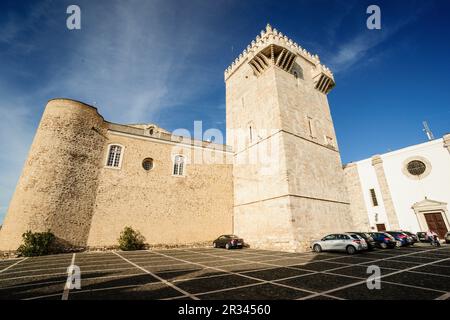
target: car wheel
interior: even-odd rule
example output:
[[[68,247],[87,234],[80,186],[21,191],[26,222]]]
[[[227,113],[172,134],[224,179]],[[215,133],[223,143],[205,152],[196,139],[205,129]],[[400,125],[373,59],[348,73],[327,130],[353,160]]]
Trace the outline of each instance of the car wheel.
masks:
[[[228,242],[225,246],[225,247],[228,251],[231,247],[229,243]]]
[[[380,246],[382,249],[386,249],[387,248],[387,244],[385,243],[381,243]]]
[[[356,248],[355,247],[350,245],[351,246],[348,246],[346,250],[348,254],[352,255],[353,254],[356,252]]]
[[[317,253],[323,252],[322,251],[322,249],[320,245],[319,244],[315,244],[313,247],[313,250]]]
[[[398,241],[397,239],[396,243],[396,247],[401,247],[402,245],[401,241]]]

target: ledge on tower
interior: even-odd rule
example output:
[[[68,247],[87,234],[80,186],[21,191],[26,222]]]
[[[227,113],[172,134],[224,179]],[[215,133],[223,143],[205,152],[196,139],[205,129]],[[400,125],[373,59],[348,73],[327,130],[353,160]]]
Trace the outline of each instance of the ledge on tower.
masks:
[[[321,92],[325,94],[327,94],[334,88],[335,84],[335,82],[332,74],[325,68],[320,64],[318,65],[317,65],[313,71],[313,80],[315,84],[315,88]]]
[[[272,65],[274,65],[286,71],[286,72],[290,72],[295,60],[296,54],[282,47],[277,45],[272,44],[267,47],[256,54],[249,62],[249,64],[257,76],[261,74]]]

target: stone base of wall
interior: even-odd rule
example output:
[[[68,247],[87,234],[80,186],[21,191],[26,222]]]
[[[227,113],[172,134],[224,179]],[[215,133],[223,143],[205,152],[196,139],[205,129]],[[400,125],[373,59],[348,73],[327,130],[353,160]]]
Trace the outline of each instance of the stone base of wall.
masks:
[[[64,248],[58,247],[57,251],[54,251],[56,252],[49,255],[53,255],[62,254],[73,253],[82,252],[86,251],[86,248],[82,247],[66,247]],[[15,258],[19,257],[19,256],[16,250],[13,250],[9,251],[0,251],[0,259],[6,259]]]
[[[272,251],[280,251],[296,253],[310,252],[311,250],[310,246],[310,242],[305,242],[291,241],[289,242],[253,242],[248,247],[252,249],[256,249]]]
[[[0,251],[0,260],[6,259],[17,258],[18,256],[16,252],[17,251]]]
[[[208,241],[206,242],[200,242],[184,244],[160,244],[146,245],[144,249],[151,250],[185,249],[204,248],[212,248],[212,241]],[[119,250],[118,246],[100,246],[96,247],[76,248],[66,248],[61,252],[56,254],[66,253],[89,252],[104,252],[115,251]],[[0,260],[5,259],[17,258],[18,256],[17,251],[0,251]]]
[[[146,244],[144,248],[146,250],[155,250],[174,249],[178,249],[201,248],[205,248],[212,247],[212,241],[207,241],[205,242],[199,242],[183,244]],[[103,252],[119,250],[119,246],[91,246],[86,248],[86,251],[93,252]]]

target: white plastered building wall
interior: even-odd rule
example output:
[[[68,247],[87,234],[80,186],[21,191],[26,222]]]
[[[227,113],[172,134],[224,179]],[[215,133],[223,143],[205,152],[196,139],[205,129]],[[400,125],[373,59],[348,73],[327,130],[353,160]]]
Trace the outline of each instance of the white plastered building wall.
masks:
[[[450,152],[448,148],[448,135],[442,138],[415,145],[380,155],[381,161],[389,192],[400,229],[413,232],[426,231],[429,227],[425,218],[425,214],[433,212],[441,212],[447,230],[450,230],[450,217],[449,213],[450,195]],[[356,162],[364,200],[371,230],[377,230],[376,224],[385,224],[387,230],[393,228],[389,221],[384,202],[381,195],[383,186],[380,184],[371,158]],[[425,172],[417,177],[407,171],[407,164],[414,160],[422,161],[426,166]],[[378,206],[374,206],[371,198],[370,189],[374,189],[377,196]]]

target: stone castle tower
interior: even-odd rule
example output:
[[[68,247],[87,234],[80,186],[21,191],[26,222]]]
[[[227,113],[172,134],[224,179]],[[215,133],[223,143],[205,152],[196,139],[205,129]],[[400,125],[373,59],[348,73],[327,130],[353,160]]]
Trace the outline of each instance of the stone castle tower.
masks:
[[[7,216],[0,234],[0,250],[15,250],[22,241],[21,235],[28,230],[39,232],[50,230],[62,241],[72,246],[84,246],[87,241],[93,213],[98,182],[99,165],[104,153],[103,146],[105,142],[106,125],[104,120],[94,107],[89,107],[82,103],[65,99],[55,99],[48,102],[38,128],[13,197],[10,203]]]
[[[233,147],[234,154],[234,232],[256,247],[272,249],[303,250],[309,246],[311,239],[318,238],[329,232],[344,231],[352,225],[341,160],[326,94],[335,86],[332,72],[321,64],[317,55],[312,55],[277,30],[268,25],[232,64],[225,72],[226,100],[227,144]]]

